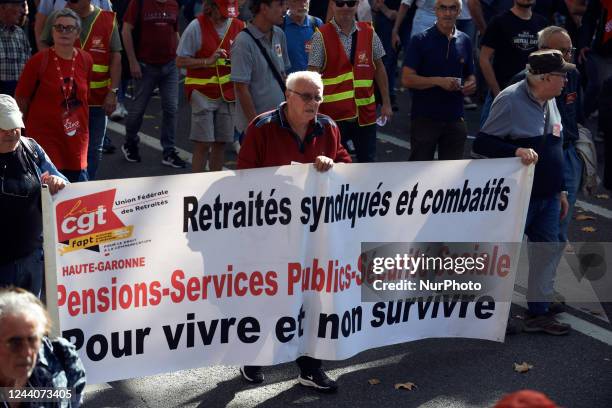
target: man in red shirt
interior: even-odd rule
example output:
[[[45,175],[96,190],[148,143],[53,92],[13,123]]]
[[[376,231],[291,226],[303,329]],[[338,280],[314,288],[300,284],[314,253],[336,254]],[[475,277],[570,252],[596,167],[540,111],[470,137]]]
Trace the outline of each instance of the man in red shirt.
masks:
[[[313,163],[318,170],[325,171],[332,167],[334,162],[351,163],[351,158],[340,142],[340,134],[338,126],[330,117],[317,113],[322,99],[323,85],[319,73],[302,71],[291,74],[287,79],[286,102],[280,104],[277,109],[257,116],[246,129],[245,136],[238,158],[237,169],[287,165],[293,162]]]
[[[175,149],[175,140],[178,105],[178,72],[175,62],[177,45],[179,40],[178,27],[178,3],[174,0],[132,0],[126,13],[122,30],[122,36],[129,63],[131,76],[135,81],[135,94],[133,102],[130,107],[126,124],[126,142],[121,148],[128,162],[141,162],[138,147],[139,139],[138,135],[146,108],[155,88],[159,87],[163,114],[161,130],[161,143],[163,150],[162,164],[176,168],[184,168],[186,164],[178,155]]]
[[[257,116],[247,127],[244,140],[238,158],[237,169],[243,169],[287,165],[293,162],[312,163],[318,171],[326,171],[333,167],[334,162],[352,163],[350,156],[341,143],[339,128],[331,118],[317,112],[322,101],[323,85],[320,74],[310,71],[299,71],[289,75],[286,81],[285,101],[277,109]],[[300,369],[298,380],[301,385],[314,388],[319,391],[331,393],[337,390],[337,383],[328,377],[322,369],[320,360],[301,355],[296,361]],[[243,366],[240,370],[244,379],[253,383],[259,383],[265,380],[260,366]]]

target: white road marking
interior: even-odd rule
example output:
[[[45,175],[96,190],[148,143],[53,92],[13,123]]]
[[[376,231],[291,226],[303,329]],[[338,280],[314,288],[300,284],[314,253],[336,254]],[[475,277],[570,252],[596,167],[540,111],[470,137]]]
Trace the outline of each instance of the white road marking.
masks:
[[[596,214],[605,218],[612,219],[612,211],[597,205],[589,203],[586,202],[581,200],[577,200],[575,205],[585,210]]]
[[[139,132],[140,142],[145,145],[159,151],[163,150],[160,143],[160,140],[154,137],[148,135],[142,132]],[[107,128],[117,133],[125,136],[126,132],[125,130],[125,126],[109,120],[108,123]],[[190,164],[192,163],[192,154],[189,152],[178,147],[175,147],[180,156],[187,162]]]
[[[377,138],[389,143],[390,143],[396,146],[407,149],[410,149],[410,143],[408,142],[393,136],[386,134],[382,132],[377,132]]]

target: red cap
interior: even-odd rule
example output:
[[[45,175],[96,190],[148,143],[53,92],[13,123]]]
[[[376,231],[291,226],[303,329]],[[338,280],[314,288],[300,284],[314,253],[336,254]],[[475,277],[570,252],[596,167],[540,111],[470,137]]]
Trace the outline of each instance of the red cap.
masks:
[[[498,402],[495,406],[495,408],[557,408],[557,405],[544,394],[540,392],[531,390],[522,390],[507,395]]]
[[[222,16],[226,18],[234,18],[238,16],[238,6],[236,0],[213,0],[217,6]]]

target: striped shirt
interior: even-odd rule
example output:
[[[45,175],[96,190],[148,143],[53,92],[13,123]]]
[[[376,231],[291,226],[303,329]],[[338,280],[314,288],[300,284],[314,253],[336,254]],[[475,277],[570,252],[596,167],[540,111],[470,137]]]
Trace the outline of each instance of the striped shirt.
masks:
[[[308,65],[318,68],[322,68],[325,64],[324,57],[325,59],[322,34],[317,30],[312,36],[311,50],[309,54]],[[346,52],[347,57],[350,57],[352,48],[352,34],[358,30],[357,25],[354,24],[349,35],[345,35],[334,20],[330,22],[335,27],[338,32],[340,40]],[[374,31],[373,38],[373,60],[376,61],[382,58],[385,54],[385,52],[381,41],[377,34]]]
[[[31,48],[27,37],[25,33],[20,27],[0,25],[0,80],[5,81],[17,81],[27,61],[31,55]]]

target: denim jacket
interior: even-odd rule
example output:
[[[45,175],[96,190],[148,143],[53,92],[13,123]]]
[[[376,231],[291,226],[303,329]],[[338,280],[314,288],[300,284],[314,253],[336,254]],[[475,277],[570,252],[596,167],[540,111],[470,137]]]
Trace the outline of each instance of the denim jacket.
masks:
[[[23,137],[22,136],[20,142],[22,145],[22,149],[26,157],[34,163],[38,178],[39,181],[43,173],[47,172],[51,175],[57,176],[68,182],[65,176],[59,172],[43,149],[34,139]],[[37,155],[37,160],[28,153],[32,149],[28,149],[25,145],[26,143],[33,148],[36,155]]]
[[[71,400],[64,400],[60,403],[56,402],[34,403],[30,403],[30,407],[44,408],[51,407],[71,408],[80,406],[86,384],[85,369],[73,344],[63,338],[57,338],[52,340],[47,337],[44,337],[39,351],[36,365],[29,379],[29,383],[31,387],[64,387],[71,388],[73,393]]]

